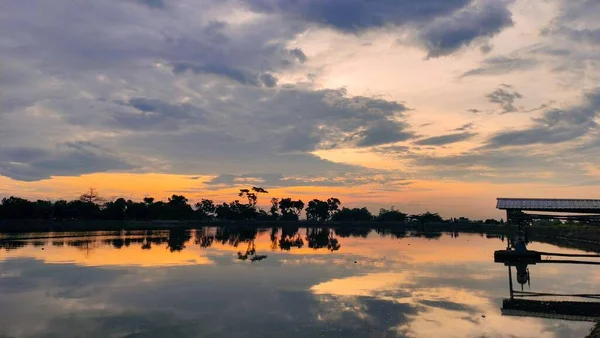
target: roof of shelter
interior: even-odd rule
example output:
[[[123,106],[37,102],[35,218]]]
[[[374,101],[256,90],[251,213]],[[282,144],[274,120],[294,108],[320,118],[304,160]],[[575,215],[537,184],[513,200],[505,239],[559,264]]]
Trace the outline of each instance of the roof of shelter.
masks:
[[[497,198],[497,208],[505,210],[509,209],[537,211],[551,211],[574,212],[593,212],[600,213],[600,199],[549,199],[545,198],[541,199],[537,198]]]

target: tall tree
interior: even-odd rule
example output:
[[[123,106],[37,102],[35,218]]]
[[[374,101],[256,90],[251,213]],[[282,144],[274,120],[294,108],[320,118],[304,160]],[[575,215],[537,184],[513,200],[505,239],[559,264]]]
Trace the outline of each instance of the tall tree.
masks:
[[[280,200],[277,198],[273,197],[270,202],[271,202],[271,206],[269,212],[270,215],[272,219],[278,219],[280,216],[279,211],[278,213]]]
[[[298,220],[300,214],[304,208],[304,202],[300,200],[295,201],[290,198],[281,199],[279,206],[282,215],[281,218],[283,220]]]
[[[267,191],[261,187],[253,187],[250,189],[240,189],[240,191],[238,195],[240,197],[246,197],[248,200],[248,204],[253,205],[251,206],[256,206],[259,194],[266,194],[269,192]]]
[[[168,200],[167,204],[169,208],[170,217],[181,220],[184,219],[189,219],[193,211],[191,207],[188,203],[188,199],[181,195],[172,195]]]
[[[105,203],[103,213],[105,219],[112,220],[121,220],[125,219],[125,215],[127,210],[127,201],[123,198],[118,198],[117,200],[108,202]]]
[[[208,199],[202,199],[201,202],[196,203],[195,208],[196,206],[196,210],[195,212],[198,216],[198,218],[203,219],[207,219],[212,218],[215,216],[216,206],[215,206],[213,201]]]
[[[89,190],[83,194],[79,196],[79,200],[83,202],[96,204],[99,205],[104,203],[105,199],[100,196],[95,188],[89,188]]]
[[[332,197],[325,201],[314,199],[308,203],[306,210],[307,219],[314,221],[326,221],[330,219],[339,209],[339,205],[341,204],[340,200]]]

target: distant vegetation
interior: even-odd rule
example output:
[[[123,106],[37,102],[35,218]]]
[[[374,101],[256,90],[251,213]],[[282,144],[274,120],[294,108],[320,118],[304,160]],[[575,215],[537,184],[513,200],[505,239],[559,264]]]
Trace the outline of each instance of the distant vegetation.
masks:
[[[161,220],[217,220],[240,221],[299,221],[303,211],[307,221],[321,222],[332,221],[338,222],[349,221],[355,222],[366,221],[397,222],[401,223],[410,221],[422,223],[439,223],[443,222],[460,223],[471,223],[467,218],[444,220],[439,214],[428,212],[416,215],[409,215],[394,209],[380,209],[379,214],[374,216],[367,208],[351,208],[341,207],[341,201],[333,197],[326,200],[313,199],[307,203],[289,198],[271,198],[269,210],[264,210],[257,206],[259,196],[269,192],[259,186],[249,189],[241,189],[238,194],[240,198],[228,203],[215,204],[212,200],[204,199],[193,205],[183,195],[173,195],[166,201],[157,201],[149,196],[138,202],[121,198],[110,200],[103,199],[95,189],[91,189],[75,200],[68,201],[64,200],[51,201],[43,200],[31,201],[17,197],[3,198],[0,207],[0,219],[85,220],[136,220],[140,221]],[[490,219],[478,223],[497,224],[503,222]]]

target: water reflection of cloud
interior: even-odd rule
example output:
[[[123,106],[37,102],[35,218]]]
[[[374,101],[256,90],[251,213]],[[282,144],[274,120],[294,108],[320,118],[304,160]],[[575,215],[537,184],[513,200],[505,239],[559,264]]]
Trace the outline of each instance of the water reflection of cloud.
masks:
[[[518,327],[514,325],[514,318],[501,316],[498,312],[497,297],[483,290],[460,288],[464,280],[470,279],[469,275],[444,281],[448,284],[457,286],[443,286],[444,280],[436,280],[439,286],[433,287],[427,283],[423,284],[419,282],[435,276],[405,273],[375,273],[357,277],[339,278],[324,282],[310,288],[319,300],[334,299],[340,304],[353,304],[340,309],[340,311],[349,312],[354,311],[358,318],[368,318],[365,310],[368,302],[388,303],[390,309],[398,305],[412,309],[415,313],[409,313],[393,325],[395,334],[407,337],[479,337],[486,336],[555,337],[554,333],[548,330],[548,324],[554,328],[554,324],[533,318],[520,318]],[[585,331],[585,324],[574,327]],[[570,325],[570,331],[575,328]]]
[[[42,249],[31,246],[4,252],[0,261],[0,335],[31,336],[38,334],[49,336],[145,336],[276,337],[389,337],[393,336],[426,337],[534,336],[552,337],[554,331],[563,336],[575,336],[589,329],[589,323],[563,323],[539,319],[502,317],[499,313],[502,298],[507,296],[506,269],[502,266],[492,264],[490,252],[485,255],[488,262],[477,256],[465,263],[466,255],[444,257],[444,250],[461,245],[443,242],[456,240],[448,237],[432,241],[419,238],[401,240],[377,237],[373,239],[343,238],[341,250],[332,253],[327,250],[268,251],[269,259],[256,263],[238,261],[230,245],[226,249],[220,244],[207,248],[188,241],[183,251],[170,252],[164,243],[145,250],[132,243],[130,248],[138,248],[139,254],[154,252],[164,256],[184,257],[183,253],[205,257],[214,264],[138,265],[101,264],[93,266],[72,259],[71,255],[90,256],[89,252],[69,246]],[[544,266],[536,266],[534,283],[541,288],[561,283],[568,277]],[[486,248],[493,248],[499,242],[461,233],[461,238]],[[62,250],[71,263],[49,263],[43,256],[51,257]],[[596,278],[576,268],[581,277],[572,285],[583,285]],[[267,250],[269,239],[268,233],[258,235],[257,242]],[[123,256],[129,253],[124,246],[118,249],[109,244],[106,249]],[[103,251],[95,249],[90,254],[101,258]],[[19,258],[18,252],[37,259]],[[428,260],[433,256],[439,257],[435,263]],[[421,254],[429,258],[423,262],[419,259]],[[366,241],[362,250],[360,241]]]

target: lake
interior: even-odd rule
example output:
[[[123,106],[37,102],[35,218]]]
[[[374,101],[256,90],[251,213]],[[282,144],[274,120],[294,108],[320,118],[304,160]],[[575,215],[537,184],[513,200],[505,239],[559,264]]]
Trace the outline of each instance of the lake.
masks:
[[[378,232],[374,230],[284,229],[259,229],[224,227],[193,230],[10,234],[0,235],[0,337],[369,337],[584,337],[592,326],[591,322],[502,314],[503,301],[510,296],[508,267],[494,262],[493,251],[506,248],[506,238],[489,235],[461,233]],[[565,264],[528,265],[530,280],[523,287],[524,291],[551,293],[597,293],[600,280],[600,266]],[[551,252],[574,253],[584,252],[533,241],[527,249]],[[512,274],[514,290],[521,291],[514,268]]]

